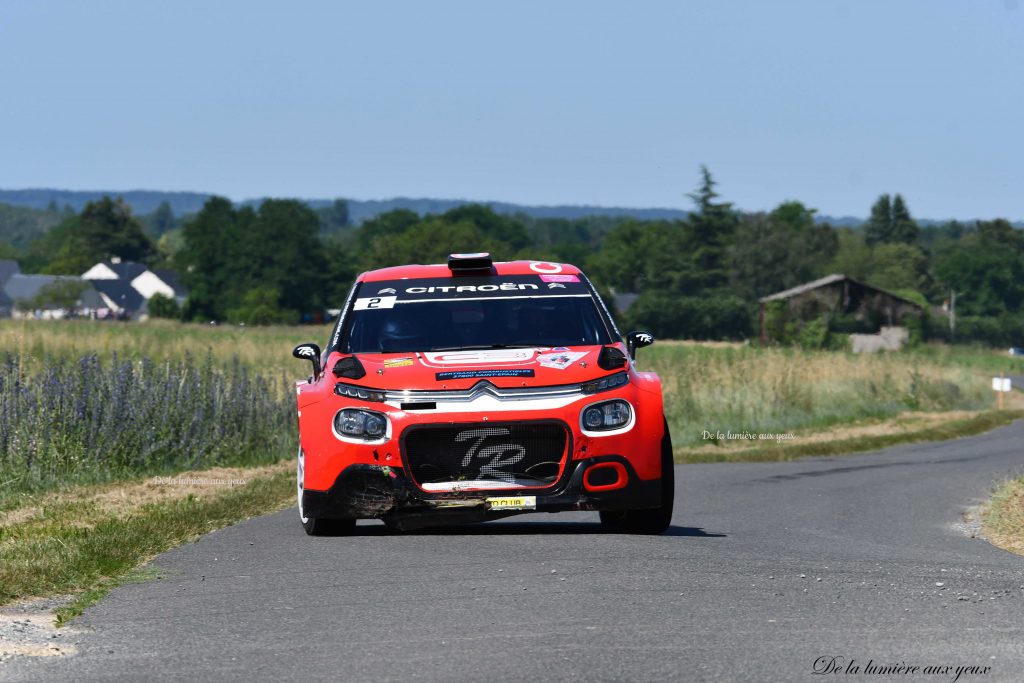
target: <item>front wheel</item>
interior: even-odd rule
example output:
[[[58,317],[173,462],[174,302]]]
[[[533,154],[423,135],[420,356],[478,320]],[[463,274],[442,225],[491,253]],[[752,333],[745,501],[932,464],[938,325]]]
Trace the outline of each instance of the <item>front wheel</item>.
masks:
[[[300,447],[298,454],[297,465],[297,493],[299,517],[305,531],[308,535],[317,536],[331,536],[346,535],[352,532],[356,525],[356,519],[327,519],[306,517],[303,508],[304,464],[304,453]]]
[[[659,507],[647,509],[616,511],[603,511],[599,513],[603,528],[608,531],[621,533],[644,534],[660,534],[667,530],[670,525],[674,507],[674,465],[671,440],[667,420],[664,426],[664,434],[661,444],[661,494]]]

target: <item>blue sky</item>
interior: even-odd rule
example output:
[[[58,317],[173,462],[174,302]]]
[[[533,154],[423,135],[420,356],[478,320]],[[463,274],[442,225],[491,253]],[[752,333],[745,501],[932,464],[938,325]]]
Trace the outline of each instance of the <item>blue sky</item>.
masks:
[[[1015,0],[616,2],[278,2],[239,1],[109,2],[0,0],[0,188],[195,190],[216,192],[237,199],[261,196],[384,198],[401,195],[521,202],[686,207],[702,162],[711,168],[725,198],[748,210],[766,209],[796,198],[828,215],[865,215],[878,193],[902,192],[917,217],[1024,217],[1024,9]]]

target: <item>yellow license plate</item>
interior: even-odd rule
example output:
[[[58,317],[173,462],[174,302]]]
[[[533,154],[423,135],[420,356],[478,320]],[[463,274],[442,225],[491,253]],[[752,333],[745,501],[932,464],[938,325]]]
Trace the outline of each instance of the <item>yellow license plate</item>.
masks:
[[[486,499],[489,510],[536,510],[536,496],[511,496],[509,497],[491,497]]]

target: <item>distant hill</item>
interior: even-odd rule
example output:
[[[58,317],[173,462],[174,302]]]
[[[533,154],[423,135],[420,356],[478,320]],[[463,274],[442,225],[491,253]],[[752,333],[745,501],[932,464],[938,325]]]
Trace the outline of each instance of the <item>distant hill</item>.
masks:
[[[357,200],[347,199],[351,220],[357,223],[381,213],[397,209],[407,209],[420,214],[439,213],[470,203],[481,203],[489,206],[499,213],[521,213],[534,217],[564,218],[569,219],[595,215],[632,217],[643,220],[672,219],[684,217],[687,212],[678,209],[609,207],[567,205],[551,206],[530,206],[501,202],[473,202],[469,200],[459,200],[399,197],[385,200]],[[78,213],[87,202],[96,200],[106,195],[122,197],[139,214],[150,214],[164,201],[168,202],[175,214],[179,216],[199,211],[211,194],[192,192],[167,192],[144,190],[114,191],[74,191],[42,188],[44,189],[0,190],[0,203],[37,209],[45,209],[53,203],[60,209],[67,205]],[[330,205],[335,199],[308,199],[304,202],[313,208],[322,208]],[[259,204],[264,198],[244,200],[243,205]]]
[[[685,217],[688,212],[682,209],[613,207],[585,205],[559,205],[537,206],[515,204],[508,202],[399,197],[385,200],[361,200],[347,199],[352,222],[359,223],[378,214],[397,209],[406,209],[421,214],[443,212],[472,202],[489,206],[498,213],[509,214],[521,213],[536,218],[553,218],[574,219],[590,216],[628,217],[643,220],[671,220]],[[167,201],[176,215],[181,216],[199,211],[211,194],[195,192],[168,192],[148,190],[110,191],[75,191],[44,188],[40,189],[0,190],[0,203],[37,209],[45,209],[53,203],[59,210],[67,205],[78,213],[87,202],[98,199],[106,195],[123,197],[134,209],[137,214],[149,214],[156,210],[161,202]],[[830,224],[837,227],[857,227],[865,221],[861,217],[817,215],[817,222]],[[322,208],[331,204],[335,199],[314,199],[302,200],[312,208]],[[916,219],[922,227],[944,223],[946,220]],[[259,204],[263,199],[249,199],[239,203],[245,205]],[[1024,221],[1015,221],[1015,227],[1024,228]]]
[[[37,209],[46,209],[52,201],[60,210],[67,204],[76,212],[80,212],[87,202],[100,199],[104,196],[119,196],[132,206],[136,214],[146,214],[155,211],[162,201],[167,201],[176,215],[198,212],[211,195],[206,193],[186,192],[169,192],[142,190],[116,191],[75,191],[41,188],[40,189],[0,190],[0,203]]]

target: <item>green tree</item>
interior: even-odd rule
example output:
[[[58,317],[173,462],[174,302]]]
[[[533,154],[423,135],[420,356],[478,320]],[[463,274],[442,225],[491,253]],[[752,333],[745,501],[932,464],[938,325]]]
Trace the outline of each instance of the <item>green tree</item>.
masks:
[[[80,274],[98,262],[114,257],[127,261],[149,262],[156,256],[154,246],[144,232],[141,222],[132,214],[131,207],[120,198],[114,199],[106,196],[97,201],[88,202],[79,216],[71,216],[52,229],[30,248],[29,259],[33,265],[43,272],[51,274]]]
[[[1000,219],[995,221],[977,222],[975,232],[964,237],[956,247],[937,259],[935,266],[935,273],[943,289],[957,291],[957,312],[961,315],[994,316],[1020,313],[1024,304],[1024,236],[1006,221]]]
[[[176,227],[176,220],[172,209],[170,205],[167,201],[162,201],[152,215],[149,222],[152,228],[153,234],[158,238]]]
[[[720,196],[713,189],[717,184],[706,166],[701,166],[702,181],[697,191],[689,195],[696,205],[696,211],[690,214],[687,219],[691,258],[696,269],[695,293],[701,291],[723,288],[728,282],[728,271],[726,265],[726,248],[733,236],[739,218],[730,203],[714,201]]]
[[[323,290],[325,282],[325,263],[322,245],[318,237],[319,221],[316,213],[301,202],[294,200],[266,200],[260,206],[257,214],[242,236],[242,242],[239,246],[239,260],[249,268],[247,277],[241,278],[245,289],[268,288],[278,292],[278,303],[282,308],[297,312],[312,312],[324,307]]]
[[[17,260],[19,253],[15,247],[8,242],[0,240],[0,260]]]
[[[828,274],[828,265],[836,255],[839,247],[837,235],[829,226],[816,224],[814,217],[815,211],[796,201],[786,201],[768,214],[748,214],[741,217],[734,239],[728,250],[730,279],[733,291],[750,300],[804,283]]]
[[[317,212],[320,223],[321,231],[325,233],[333,233],[341,231],[350,225],[350,218],[348,202],[343,199],[335,199],[330,206],[321,209]]]
[[[922,250],[915,246],[899,243],[877,245],[872,252],[872,264],[868,279],[870,284],[890,291],[909,290],[921,293],[930,290],[930,282],[927,259]]]
[[[236,212],[229,200],[221,197],[211,197],[197,214],[183,226],[184,247],[175,255],[175,264],[189,293],[184,313],[188,319],[205,320],[224,320],[229,305],[235,305],[241,280],[248,277],[247,264],[240,257],[240,243],[244,236],[243,217]],[[253,214],[250,209],[243,209],[245,221],[251,221]]]
[[[892,206],[892,224],[889,242],[900,243],[912,245],[917,244],[920,236],[920,231],[916,221],[912,218],[903,198],[900,194],[896,194],[893,199]]]
[[[892,202],[889,194],[882,194],[872,206],[869,218],[864,227],[865,239],[868,246],[891,241],[890,237],[892,233]]]
[[[256,211],[250,207],[235,209],[226,198],[213,197],[183,229],[184,247],[176,254],[175,261],[190,292],[184,316],[190,319],[224,320],[230,311],[251,308],[256,304],[244,304],[245,297],[258,288],[261,293],[260,307],[264,305],[267,292],[274,292],[278,298],[273,307],[289,311],[296,320],[300,312],[315,312],[323,306],[326,264],[321,243],[318,238],[319,222],[317,215],[303,203],[293,200],[265,200]]]
[[[870,216],[864,227],[866,241],[869,246],[892,243],[917,244],[920,234],[919,227],[912,217],[902,196],[898,194],[891,198],[889,194],[882,194],[872,207]]]
[[[175,228],[162,234],[158,240],[156,247],[158,252],[163,260],[169,262],[173,262],[175,255],[185,246],[185,242],[182,228]]]
[[[873,250],[867,243],[864,233],[845,228],[837,231],[836,235],[838,244],[835,256],[827,270],[831,273],[843,274],[862,281],[869,281],[873,270]]]
[[[104,197],[98,201],[87,203],[80,215],[80,223],[79,230],[86,248],[93,250],[96,255],[104,257],[118,257],[123,260],[145,262],[155,254],[153,244],[145,234],[141,223],[132,213],[132,208],[119,197],[115,201],[108,197]]]

